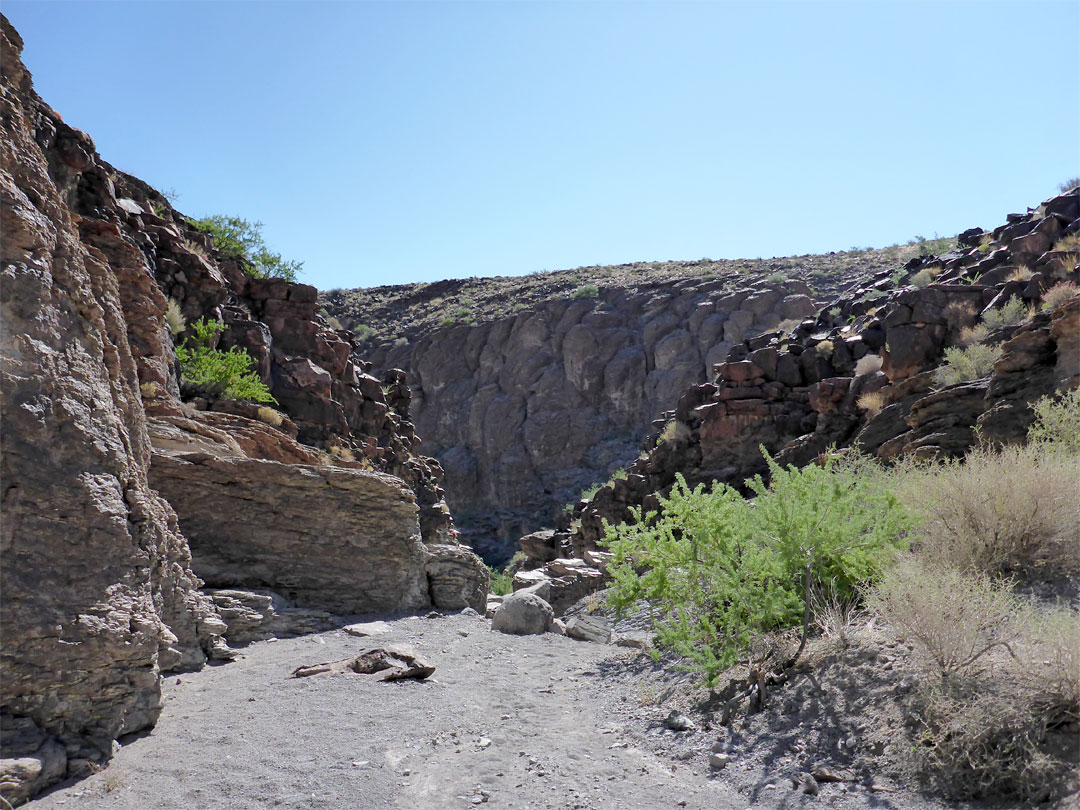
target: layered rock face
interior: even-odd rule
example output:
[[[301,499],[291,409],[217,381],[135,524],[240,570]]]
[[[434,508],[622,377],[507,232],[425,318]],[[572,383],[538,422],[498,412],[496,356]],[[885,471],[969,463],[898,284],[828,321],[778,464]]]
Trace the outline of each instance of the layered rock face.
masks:
[[[3,19],[0,172],[3,235],[0,307],[0,398],[3,493],[0,537],[3,653],[0,657],[2,752],[19,775],[4,796],[16,799],[110,754],[115,738],[153,725],[160,710],[159,672],[170,668],[199,666],[215,645],[215,631],[223,629],[189,568],[188,550],[171,507],[147,485],[151,451],[117,278],[106,255],[82,242],[67,204],[80,193],[79,174],[91,164],[83,135],[63,125],[37,98],[18,56],[22,45],[17,33]]]
[[[413,379],[413,414],[427,451],[437,456],[446,472],[448,496],[460,523],[478,546],[490,535],[514,539],[524,530],[551,524],[565,503],[576,500],[580,491],[632,460],[653,416],[674,404],[688,386],[706,379],[706,372],[746,336],[775,328],[784,320],[796,322],[817,311],[806,284],[794,281],[783,289],[762,280],[756,287],[735,273],[729,278],[684,280],[668,285],[642,285],[633,289],[608,288],[593,298],[551,300],[519,314],[485,323],[439,328],[407,346],[376,349],[370,357],[375,364],[402,364]]]
[[[333,330],[317,311],[315,288],[251,276],[243,260],[226,258],[157,192],[99,159],[89,136],[69,127],[37,97],[19,55],[22,40],[3,19],[2,110],[2,231],[0,366],[2,425],[2,678],[0,796],[14,802],[110,756],[117,737],[152,726],[160,710],[159,673],[233,655],[221,636],[258,637],[255,605],[270,600],[263,622],[277,628],[321,628],[333,612],[483,607],[488,573],[478,558],[456,541],[437,462],[421,457],[409,414],[410,389],[404,373],[393,369],[375,379],[344,332]],[[276,409],[204,395],[183,401],[174,344],[184,338],[184,324],[166,323],[170,297],[190,323],[203,317],[224,323],[219,348],[244,347],[279,404]],[[218,584],[279,592],[227,596],[202,592],[196,571]]]

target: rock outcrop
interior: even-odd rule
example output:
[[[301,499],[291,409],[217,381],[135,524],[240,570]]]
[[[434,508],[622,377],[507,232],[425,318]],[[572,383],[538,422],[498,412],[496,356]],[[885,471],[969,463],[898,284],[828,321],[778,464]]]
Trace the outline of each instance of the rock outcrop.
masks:
[[[478,558],[456,540],[437,461],[422,457],[409,415],[410,390],[405,373],[391,369],[377,379],[357,356],[349,333],[333,329],[319,312],[314,287],[253,276],[245,259],[224,255],[156,190],[102,161],[88,135],[70,127],[37,96],[20,58],[21,38],[4,18],[0,86],[2,229],[0,380],[2,384],[2,611],[0,796],[20,801],[55,780],[84,772],[111,755],[116,738],[152,726],[161,708],[160,673],[233,655],[221,635],[267,632],[251,597],[232,604],[202,591],[198,570],[219,585],[282,591],[292,613],[273,627],[314,628],[334,612],[484,607],[488,573]],[[175,348],[191,328],[165,316],[172,299],[189,325],[202,317],[224,324],[217,347],[247,350],[278,405],[273,408],[183,389]]]
[[[129,341],[119,281],[107,254],[80,240],[79,223],[68,207],[83,191],[79,176],[93,164],[85,136],[62,123],[34,94],[29,76],[18,59],[22,40],[2,19],[2,91],[0,95],[2,227],[0,371],[3,524],[0,533],[3,653],[0,659],[3,796],[10,801],[24,798],[47,784],[110,756],[115,738],[153,725],[161,708],[160,671],[199,666],[214,649],[222,626],[190,569],[188,551],[172,509],[147,483],[151,451],[140,396],[140,382]]]
[[[968,243],[950,254],[913,259],[905,268],[908,281],[916,277],[923,286],[899,285],[885,273],[867,288],[854,291],[791,331],[762,334],[733,346],[725,362],[716,365],[716,383],[691,386],[674,409],[653,424],[664,429],[648,438],[645,452],[626,471],[562,518],[561,530],[539,542],[534,534],[523,546],[534,569],[549,568],[552,549],[584,558],[603,536],[603,523],[628,521],[631,507],[657,508],[657,494],[668,492],[678,472],[691,484],[720,481],[740,488],[744,479],[766,471],[759,447],[763,447],[783,464],[807,465],[830,447],[854,447],[885,460],[906,457],[962,456],[979,438],[998,443],[1022,441],[1033,418],[1029,403],[1044,395],[1076,387],[1080,377],[1080,298],[1066,285],[1064,299],[1047,308],[1044,297],[1056,284],[1079,282],[1080,191],[1073,189],[989,232],[967,232]],[[1016,323],[989,330],[982,340],[1001,349],[992,371],[983,378],[947,385],[936,376],[946,349],[964,344],[964,331],[1015,298],[1030,311]],[[516,582],[516,588],[536,585],[537,574],[527,582]]]

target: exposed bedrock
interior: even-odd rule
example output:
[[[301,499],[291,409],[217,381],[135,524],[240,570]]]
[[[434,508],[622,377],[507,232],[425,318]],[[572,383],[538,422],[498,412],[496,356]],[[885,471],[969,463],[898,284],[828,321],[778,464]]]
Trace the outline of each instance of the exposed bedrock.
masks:
[[[580,491],[634,460],[652,418],[674,404],[689,385],[707,380],[707,370],[724,359],[734,343],[749,335],[775,328],[783,319],[795,322],[817,311],[805,285],[795,280],[784,290],[774,286],[750,287],[746,281],[690,279],[671,284],[604,290],[597,299],[553,299],[516,315],[486,323],[439,328],[409,346],[376,348],[371,356],[373,364],[408,367],[413,383],[412,415],[426,452],[437,457],[446,473],[447,497],[462,529],[478,546],[493,535],[512,542],[524,531],[551,524],[565,503],[576,501]],[[485,549],[495,557],[501,551],[497,545]]]
[[[7,801],[21,800],[51,782],[110,756],[115,738],[153,725],[161,708],[159,673],[168,668],[200,666],[222,628],[189,568],[187,547],[170,506],[147,485],[150,448],[117,280],[107,256],[82,243],[66,202],[77,194],[77,176],[90,160],[84,135],[61,124],[39,100],[19,59],[21,39],[2,19],[2,92],[0,96],[0,188],[3,232],[0,307],[0,398],[3,493],[0,537],[3,651],[0,656],[2,756],[0,786]]]
[[[0,448],[2,452],[0,609],[0,797],[19,803],[56,780],[85,773],[111,757],[117,738],[153,726],[161,709],[160,673],[231,656],[218,605],[237,606],[200,591],[185,531],[199,539],[196,565],[220,580],[281,589],[280,612],[257,621],[245,610],[236,634],[320,628],[334,611],[483,607],[488,574],[478,558],[455,541],[437,462],[417,455],[406,376],[393,369],[377,380],[352,352],[353,343],[318,314],[314,287],[249,277],[239,261],[227,259],[156,191],[100,159],[89,136],[68,126],[37,96],[19,56],[22,40],[3,17],[0,77],[0,260]],[[190,323],[203,317],[224,323],[220,348],[243,347],[280,404],[276,409],[224,399],[211,392],[182,391],[175,346],[185,338],[184,324],[165,318],[170,297]],[[176,512],[154,483],[176,499]]]
[[[176,509],[182,531],[190,543],[193,571],[211,588],[269,589],[282,594],[298,606],[319,608],[345,614],[379,611],[411,611],[433,606],[447,609],[482,608],[486,594],[486,573],[478,559],[465,548],[422,542],[418,508],[412,491],[401,478],[367,470],[250,456],[238,451],[228,433],[201,423],[202,413],[196,419],[174,416],[151,419],[151,433],[154,449],[149,481]],[[304,449],[284,436],[268,456],[287,457]]]

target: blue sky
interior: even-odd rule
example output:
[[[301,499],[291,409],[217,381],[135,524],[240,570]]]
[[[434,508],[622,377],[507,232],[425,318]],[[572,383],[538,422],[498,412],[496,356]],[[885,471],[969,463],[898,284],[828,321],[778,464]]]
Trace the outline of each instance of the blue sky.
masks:
[[[1005,214],[1035,204],[1080,171],[1080,2],[738,2],[696,3],[23,2],[4,0],[3,11],[26,40],[24,56],[41,96],[71,124],[90,133],[104,159],[158,187],[178,190],[177,208],[190,215],[229,213],[263,221],[269,246],[306,264],[303,279],[324,289],[507,274],[644,260],[767,257],[882,245],[1003,222]]]

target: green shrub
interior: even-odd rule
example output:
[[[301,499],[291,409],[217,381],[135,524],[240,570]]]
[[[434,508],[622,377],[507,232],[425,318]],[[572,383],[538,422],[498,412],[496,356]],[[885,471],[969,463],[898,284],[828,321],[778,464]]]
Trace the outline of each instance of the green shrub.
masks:
[[[213,215],[197,220],[189,220],[190,224],[213,239],[215,247],[229,258],[246,261],[245,271],[251,276],[259,278],[281,278],[295,282],[303,266],[303,262],[283,259],[281,255],[268,250],[261,233],[264,224],[224,215]]]
[[[572,297],[573,299],[596,298],[599,296],[599,288],[594,284],[585,284],[580,286],[573,292]]]
[[[1020,298],[1013,296],[1005,304],[998,308],[990,310],[983,315],[982,323],[991,331],[1002,327],[1016,325],[1027,319],[1031,313],[1030,309]]]
[[[500,596],[509,594],[513,592],[513,576],[504,569],[499,569],[488,565],[489,575],[489,588],[492,593]]]
[[[191,333],[176,350],[181,369],[181,381],[187,386],[209,396],[248,400],[261,403],[277,403],[253,369],[255,362],[243,349],[234,346],[228,352],[209,347],[214,338],[225,329],[222,323],[201,318],[189,326]]]
[[[943,387],[981,378],[989,374],[1002,352],[1001,344],[990,346],[978,343],[962,348],[949,348],[945,350],[944,361],[936,370],[934,377],[936,382]]]
[[[1030,404],[1035,416],[1035,420],[1028,430],[1028,440],[1053,449],[1062,449],[1072,453],[1080,453],[1080,387],[1069,391],[1059,397],[1045,396]]]
[[[709,492],[701,485],[691,490],[680,475],[668,498],[660,498],[662,511],[645,514],[635,508],[630,523],[606,527],[605,543],[615,555],[608,569],[614,580],[608,598],[620,612],[642,598],[653,604],[655,628],[660,643],[686,657],[712,687],[722,671],[736,661],[758,637],[773,630],[802,625],[805,641],[812,593],[844,600],[853,598],[857,587],[874,578],[894,549],[902,547],[909,519],[877,475],[860,475],[852,468],[836,467],[830,459],[824,466],[783,469],[766,455],[772,481],[767,487],[760,477],[747,482],[757,499],[750,503],[735,490],[717,482]]]

